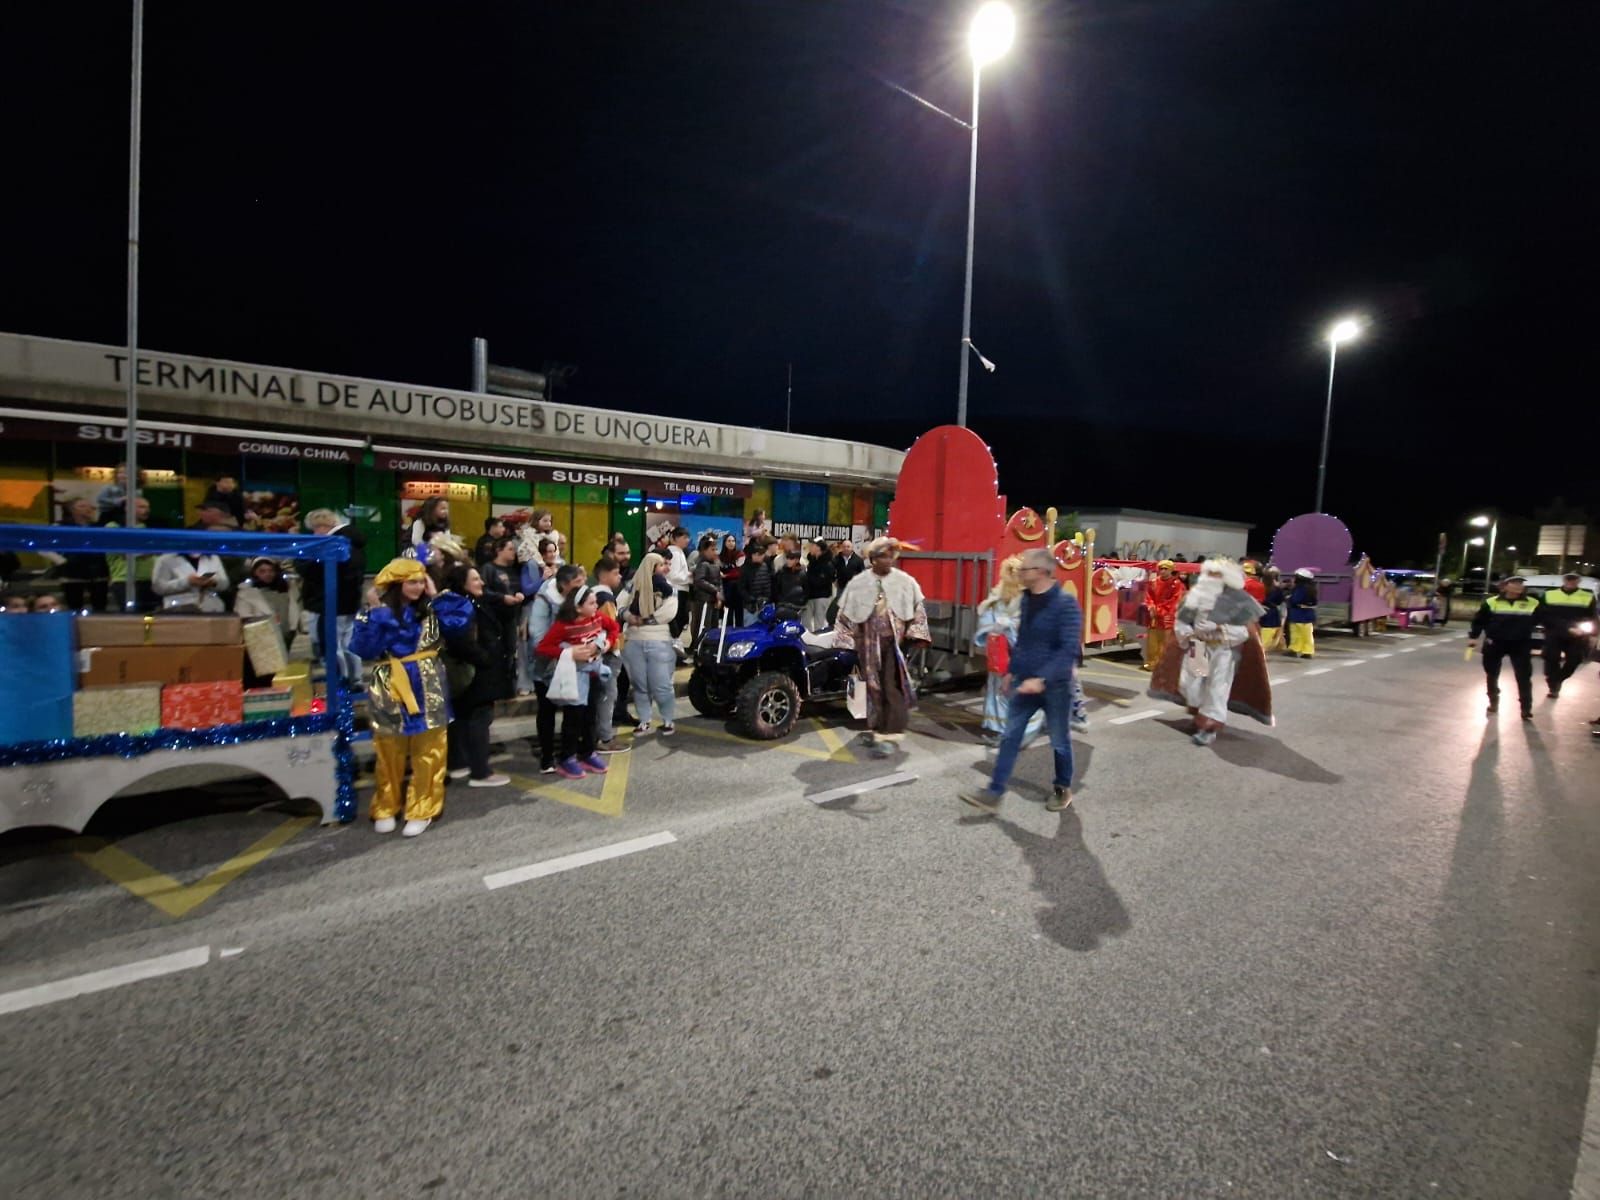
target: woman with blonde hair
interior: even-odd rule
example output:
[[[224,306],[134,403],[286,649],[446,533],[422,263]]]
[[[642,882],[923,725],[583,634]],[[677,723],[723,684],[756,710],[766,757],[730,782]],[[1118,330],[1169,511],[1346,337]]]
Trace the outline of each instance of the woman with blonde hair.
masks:
[[[677,666],[677,654],[670,627],[677,613],[678,597],[667,578],[670,562],[663,556],[652,551],[644,556],[631,584],[632,598],[625,613],[629,632],[621,652],[639,717],[634,736],[647,735],[651,729],[652,701],[660,722],[660,732],[664,737],[674,734],[675,696],[673,676]]]
[[[1015,555],[1001,561],[997,582],[978,609],[978,625],[973,637],[974,646],[984,652],[987,668],[982,725],[983,738],[987,743],[997,744],[1004,730],[1007,708],[1006,681],[1010,664],[1010,653],[1016,642],[1020,625],[1021,597],[1024,587],[1020,572],[1021,556]],[[1042,727],[1043,713],[1036,712],[1026,736],[1031,738]]]

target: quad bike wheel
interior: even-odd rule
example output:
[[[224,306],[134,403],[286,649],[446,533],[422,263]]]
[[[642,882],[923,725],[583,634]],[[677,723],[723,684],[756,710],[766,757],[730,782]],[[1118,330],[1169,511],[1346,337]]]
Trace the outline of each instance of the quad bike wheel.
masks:
[[[691,675],[688,685],[688,696],[695,711],[703,716],[715,718],[727,718],[735,713],[738,697],[726,695],[716,687],[716,681],[698,671]]]
[[[737,712],[740,725],[748,736],[764,740],[774,740],[786,736],[792,729],[799,716],[802,699],[793,680],[785,672],[762,672],[752,678],[740,689],[737,700]]]

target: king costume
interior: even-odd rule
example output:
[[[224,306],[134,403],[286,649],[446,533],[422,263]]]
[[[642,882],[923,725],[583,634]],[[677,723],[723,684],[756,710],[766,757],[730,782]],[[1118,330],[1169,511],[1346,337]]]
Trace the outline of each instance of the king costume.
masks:
[[[1229,710],[1246,714],[1268,725],[1273,724],[1270,687],[1265,657],[1256,626],[1265,609],[1246,591],[1244,571],[1232,560],[1207,560],[1197,582],[1189,590],[1175,617],[1173,637],[1152,676],[1149,695],[1185,705],[1195,717],[1194,742],[1199,745],[1210,745],[1227,722]]]
[[[875,742],[874,753],[886,756],[904,735],[915,696],[903,647],[931,642],[923,594],[916,579],[893,565],[884,575],[871,568],[855,576],[840,596],[834,647],[855,652],[867,699],[867,727]],[[867,546],[868,561],[898,555],[899,544],[889,538],[880,538]]]

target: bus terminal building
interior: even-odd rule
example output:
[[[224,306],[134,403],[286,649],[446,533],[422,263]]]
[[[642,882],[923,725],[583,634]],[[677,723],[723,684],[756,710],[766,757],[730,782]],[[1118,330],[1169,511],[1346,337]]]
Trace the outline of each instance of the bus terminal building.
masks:
[[[741,524],[758,509],[767,512],[777,531],[860,540],[886,527],[888,502],[904,455],[899,450],[827,438],[141,350],[137,362],[139,485],[159,526],[187,525],[212,481],[233,475],[261,529],[288,531],[312,508],[349,512],[366,534],[372,559],[399,547],[412,513],[430,496],[445,495],[451,502],[452,526],[470,548],[490,514],[513,517],[535,508],[549,509],[571,541],[570,558],[591,563],[614,530],[641,549],[646,530],[670,519],[692,529]],[[99,493],[126,458],[128,348],[0,332],[0,522],[52,523],[70,500]]]

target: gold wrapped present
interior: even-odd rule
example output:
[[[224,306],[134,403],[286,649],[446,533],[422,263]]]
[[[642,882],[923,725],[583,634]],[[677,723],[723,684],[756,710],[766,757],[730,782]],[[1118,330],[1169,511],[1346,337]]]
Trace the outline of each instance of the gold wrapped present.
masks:
[[[73,736],[82,738],[116,734],[144,734],[156,731],[162,724],[162,685],[157,683],[139,683],[119,686],[86,687],[73,694],[74,721]]]
[[[296,716],[305,715],[311,711],[314,694],[311,677],[312,663],[308,660],[295,660],[289,662],[280,670],[274,673],[273,684],[275,688],[288,688],[291,694],[291,713]]]
[[[243,627],[243,641],[252,669],[257,675],[272,676],[286,667],[288,660],[283,636],[274,621],[269,618],[246,621]]]

